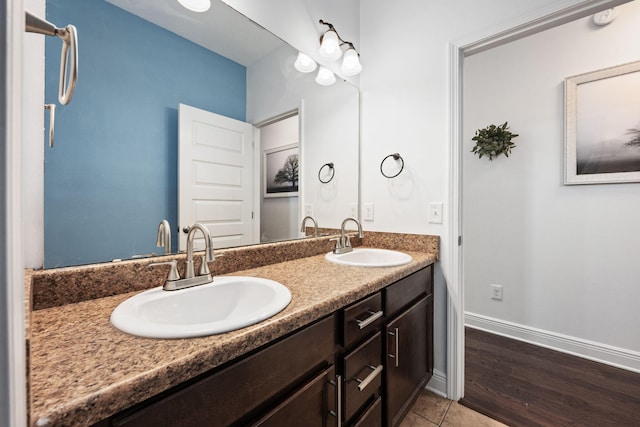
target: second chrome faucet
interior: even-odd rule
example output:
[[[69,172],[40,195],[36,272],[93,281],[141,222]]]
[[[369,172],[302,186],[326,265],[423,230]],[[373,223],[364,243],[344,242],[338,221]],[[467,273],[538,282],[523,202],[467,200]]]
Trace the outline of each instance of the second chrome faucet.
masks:
[[[358,220],[352,217],[348,217],[343,221],[341,225],[340,236],[336,238],[330,240],[336,240],[336,245],[332,253],[339,254],[347,253],[353,251],[350,240],[351,235],[345,233],[345,227],[348,222],[353,222],[357,225],[358,231],[357,235],[360,239],[364,237],[364,233],[361,225]]]

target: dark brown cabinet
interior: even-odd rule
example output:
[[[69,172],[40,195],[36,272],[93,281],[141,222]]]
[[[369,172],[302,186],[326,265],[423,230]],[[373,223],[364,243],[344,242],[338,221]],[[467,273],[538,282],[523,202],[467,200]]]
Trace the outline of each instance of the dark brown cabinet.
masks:
[[[391,427],[400,423],[421,391],[432,376],[433,368],[433,271],[431,265],[385,288],[385,303],[386,321],[384,327],[384,354],[385,383],[384,392],[384,411],[385,425]]]
[[[298,426],[313,427],[344,426],[373,427],[398,425],[419,393],[431,376],[433,367],[433,269],[428,266],[365,298],[248,355],[179,386],[98,424],[104,426],[140,427],[165,425],[176,426]]]
[[[307,405],[301,411],[318,414],[314,419],[325,419],[323,411],[334,412],[335,405],[331,406],[330,399],[318,398],[317,388],[325,385],[318,375],[325,375],[334,363],[337,346],[336,331],[337,327],[336,316],[332,315],[224,368],[215,371],[201,379],[171,391],[164,397],[153,399],[128,413],[113,418],[112,426],[136,427],[168,425],[173,427],[247,425],[253,420],[281,403],[296,397]],[[326,426],[323,421],[308,426]],[[307,386],[312,389],[306,393],[300,393]],[[336,387],[327,388],[337,394]],[[289,415],[273,415],[279,417]]]
[[[332,365],[310,381],[305,384],[291,396],[256,422],[250,425],[258,427],[267,427],[298,426],[302,427],[311,426],[336,426],[337,420],[337,387],[335,369]]]
[[[421,390],[430,377],[432,372],[430,350],[430,346],[428,341],[430,324],[429,319],[432,308],[432,295],[421,299],[385,326],[386,348],[386,382],[385,393],[387,413],[386,425],[391,426],[398,425]]]

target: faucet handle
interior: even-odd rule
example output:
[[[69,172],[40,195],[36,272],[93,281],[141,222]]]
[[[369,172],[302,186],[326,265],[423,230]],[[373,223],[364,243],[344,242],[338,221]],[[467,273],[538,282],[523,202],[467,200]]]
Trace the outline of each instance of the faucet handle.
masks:
[[[338,237],[328,239],[331,241],[336,241],[336,244],[333,252],[336,253],[338,253],[342,248],[343,250],[343,244],[342,237],[338,236]]]
[[[181,279],[178,271],[177,268],[177,260],[170,260],[172,261],[160,262],[149,264],[149,268],[150,267],[161,265],[169,265],[171,266],[167,279],[167,281],[173,281]]]
[[[201,259],[201,263],[199,271],[199,275],[202,276],[208,275],[211,274],[210,270],[206,261],[206,256],[204,255],[202,255]]]

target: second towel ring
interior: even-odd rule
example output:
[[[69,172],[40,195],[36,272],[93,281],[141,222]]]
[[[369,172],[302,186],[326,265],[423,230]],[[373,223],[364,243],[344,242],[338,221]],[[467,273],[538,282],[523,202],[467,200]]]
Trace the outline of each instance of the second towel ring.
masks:
[[[320,169],[318,173],[318,177],[321,183],[328,183],[333,179],[335,174],[335,170],[333,162],[329,162],[329,163],[324,164]],[[323,180],[321,176],[323,170],[327,167],[328,167],[330,171],[331,175],[330,176],[327,180]]]
[[[394,153],[385,157],[382,161],[380,165],[380,170],[382,175],[387,178],[394,178],[396,177],[403,171],[404,167],[404,161],[402,157],[401,157],[399,153]],[[395,161],[400,160],[401,164],[400,170],[394,175],[386,175],[383,169],[383,165],[386,160],[390,158],[391,156]]]

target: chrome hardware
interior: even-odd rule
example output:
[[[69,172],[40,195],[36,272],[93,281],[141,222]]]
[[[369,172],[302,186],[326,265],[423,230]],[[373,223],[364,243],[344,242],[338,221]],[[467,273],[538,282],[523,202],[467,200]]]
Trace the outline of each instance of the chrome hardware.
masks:
[[[305,216],[302,221],[300,232],[305,232],[306,235],[306,230],[305,226],[307,220],[311,220],[313,222],[314,226],[314,237],[318,237],[318,228],[317,221],[311,216]]]
[[[354,222],[357,226],[358,230],[358,237],[363,238],[364,234],[361,225],[358,220],[352,217],[347,217],[342,223],[341,228],[341,232],[340,236],[336,242],[336,245],[332,253],[341,254],[351,252],[353,249],[351,245],[350,238],[353,235],[345,235],[345,228],[346,224],[350,221]],[[335,238],[330,240],[336,240]]]
[[[381,373],[383,369],[383,365],[377,365],[379,366],[375,367],[371,365],[367,365],[367,367],[373,370],[366,378],[362,380],[357,378],[353,379],[358,382],[358,387],[359,391],[364,391],[365,388]]]
[[[199,276],[203,276],[210,275],[211,273],[208,266],[205,255],[202,255],[201,258],[201,263],[199,271]]]
[[[341,404],[342,400],[342,379],[341,375],[336,375],[336,381],[329,381],[330,384],[336,386],[337,391],[336,402],[336,408],[337,412],[329,411],[329,414],[336,417],[336,426],[340,426],[341,424],[342,410],[341,412],[342,406]]]
[[[369,311],[367,312],[371,315],[369,317],[363,320],[357,320],[357,324],[359,328],[359,329],[363,329],[380,318],[383,317],[384,313],[383,311],[376,311],[378,312]]]
[[[186,226],[182,228],[182,230],[184,234],[188,234],[191,228],[192,227]]]
[[[199,223],[195,223],[190,229],[187,236],[187,254],[185,278],[188,279],[195,277],[193,262],[193,243],[196,230],[200,230],[204,236],[205,243],[206,249],[205,247],[206,262],[214,262],[214,251],[209,230],[207,227]]]
[[[50,22],[39,18],[25,10],[25,31],[35,33],[51,36],[58,36],[63,42],[61,57],[58,99],[61,104],[65,105],[69,103],[73,95],[77,83],[78,73],[78,53],[77,30],[73,25],[69,25],[64,28],[58,28]],[[71,67],[69,74],[69,62]]]
[[[395,337],[395,354],[388,354],[389,357],[394,359],[395,361],[395,368],[399,367],[399,328],[394,328],[394,332],[389,332],[388,334]]]
[[[166,255],[171,253],[171,231],[169,222],[166,220],[162,220],[159,224],[157,233],[157,237],[156,246],[159,247],[164,247],[164,254]]]
[[[214,250],[212,240],[208,228],[200,223],[195,223],[189,230],[187,238],[187,255],[185,271],[185,278],[180,278],[176,268],[174,273],[174,266],[163,287],[164,290],[171,291],[178,290],[190,287],[209,283],[214,280],[207,264],[214,261]],[[203,233],[206,247],[205,250],[205,255],[202,256],[202,262],[199,271],[199,275],[195,276],[193,257],[193,248],[195,232],[199,230]],[[177,261],[173,260],[165,263],[171,263],[172,267]],[[150,264],[152,265],[163,264],[163,263]]]
[[[56,105],[54,104],[45,104],[44,107],[47,110],[49,110],[49,147],[52,148],[54,147],[55,131],[55,115]]]
[[[175,290],[175,282],[181,279],[177,268],[177,260],[172,260],[170,261],[153,263],[148,265],[151,267],[161,265],[170,265],[171,267],[163,288],[163,289],[168,290]]]

